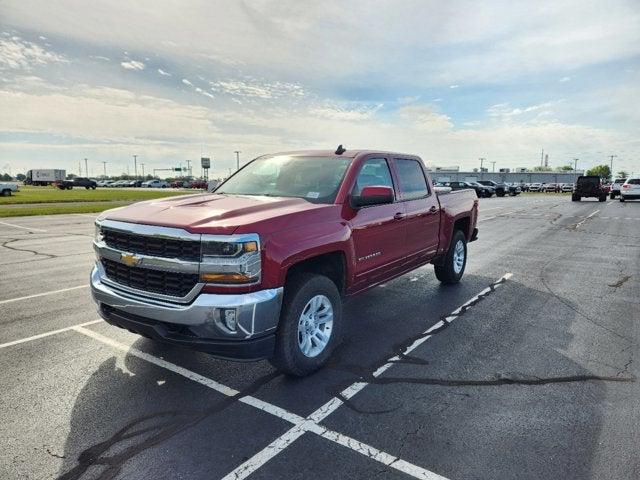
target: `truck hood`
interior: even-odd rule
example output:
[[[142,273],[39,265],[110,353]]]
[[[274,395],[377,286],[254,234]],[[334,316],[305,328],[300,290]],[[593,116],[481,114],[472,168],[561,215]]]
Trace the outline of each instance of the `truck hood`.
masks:
[[[100,216],[99,220],[106,219],[141,224],[171,227],[184,229],[192,233],[223,234],[232,234],[241,227],[245,227],[258,223],[264,225],[264,221],[287,215],[331,207],[336,205],[315,204],[299,198],[213,194],[193,195],[172,197],[141,202],[108,211]]]

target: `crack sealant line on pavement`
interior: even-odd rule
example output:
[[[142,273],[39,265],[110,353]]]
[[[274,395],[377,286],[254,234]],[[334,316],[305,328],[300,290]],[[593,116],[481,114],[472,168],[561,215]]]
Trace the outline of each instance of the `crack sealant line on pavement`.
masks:
[[[370,383],[360,381],[352,384],[308,416],[304,424],[294,426],[263,449],[224,477],[223,480],[238,480],[246,478],[284,450],[307,431],[318,433],[315,428],[325,429],[318,423],[324,420],[344,404],[344,400],[349,400]],[[319,434],[323,437],[337,442],[397,470],[417,478],[432,480],[446,480],[446,478],[423,468],[416,466],[357,441],[346,437],[340,441],[331,438],[329,431],[325,430],[325,434]],[[510,272],[502,277],[452,312],[447,316],[425,331],[423,335],[403,350],[402,355],[407,355],[469,309],[479,301],[513,276]],[[395,355],[373,373],[374,378],[379,376],[392,366],[400,355]],[[304,430],[312,424],[313,429]]]
[[[324,438],[417,478],[432,480],[448,480],[420,467],[345,435],[328,429],[307,418],[302,417],[272,404],[259,399],[253,396],[246,395],[239,397],[238,401],[289,422],[295,425],[267,447],[253,457],[251,463],[246,462],[224,478],[238,479],[244,478],[292,443],[306,432],[314,433]],[[68,328],[126,353],[165,369],[212,389],[230,398],[239,395],[239,391],[192,371],[119,342],[82,326],[76,326]]]
[[[24,300],[36,298],[53,294],[66,292],[79,289],[86,288],[90,285],[86,284],[84,285],[76,286],[67,288],[35,294],[14,298],[4,300],[0,300],[0,305],[14,302]]]

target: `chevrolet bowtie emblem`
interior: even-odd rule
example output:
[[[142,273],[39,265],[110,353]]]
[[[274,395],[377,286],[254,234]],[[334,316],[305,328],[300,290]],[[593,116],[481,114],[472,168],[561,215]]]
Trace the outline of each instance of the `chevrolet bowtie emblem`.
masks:
[[[141,258],[133,254],[123,253],[122,253],[120,258],[122,263],[130,267],[136,266],[140,263],[141,259]]]

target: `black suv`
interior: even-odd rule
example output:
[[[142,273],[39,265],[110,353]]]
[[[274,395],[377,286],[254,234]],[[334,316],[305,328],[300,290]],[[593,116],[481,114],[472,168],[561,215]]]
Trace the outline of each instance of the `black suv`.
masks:
[[[55,186],[63,190],[70,190],[74,187],[84,187],[88,190],[89,189],[93,189],[95,190],[97,186],[97,182],[88,178],[82,177],[76,177],[71,180],[65,180],[59,181],[54,183]]]
[[[458,181],[452,182],[441,182],[437,185],[449,187],[453,190],[471,189],[475,190],[478,197],[482,197],[491,196],[488,188],[481,185],[473,184],[468,182]]]
[[[607,194],[603,187],[601,178],[597,176],[580,176],[577,180],[572,197],[572,201],[580,201],[582,197],[587,197],[598,198],[599,202],[603,202],[607,199]]]
[[[504,183],[498,183],[493,181],[487,180],[478,180],[478,183],[482,185],[494,188],[497,197],[503,197],[509,193],[509,187]]]

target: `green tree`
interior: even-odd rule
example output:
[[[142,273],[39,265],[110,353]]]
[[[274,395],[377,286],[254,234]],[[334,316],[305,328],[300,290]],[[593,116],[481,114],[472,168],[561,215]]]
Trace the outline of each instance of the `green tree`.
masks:
[[[0,176],[0,180],[5,181],[11,181],[12,179],[12,178],[9,174],[5,173]]]
[[[532,168],[533,173],[534,172],[547,172],[552,171],[552,169],[551,167],[543,166],[536,166]]]
[[[622,170],[616,173],[617,177],[618,178],[627,178],[628,176],[628,172]]]
[[[586,175],[591,176],[598,176],[603,179],[610,179],[611,175],[611,171],[609,165],[599,165],[587,170]]]
[[[573,171],[574,167],[570,165],[564,165],[562,166],[556,167],[556,169],[555,170],[559,172],[564,172]]]
[[[26,179],[26,175],[21,173],[20,173],[16,175],[16,179],[19,181],[24,181]]]

